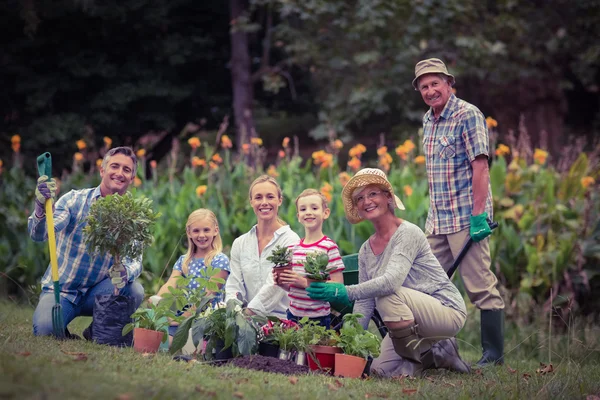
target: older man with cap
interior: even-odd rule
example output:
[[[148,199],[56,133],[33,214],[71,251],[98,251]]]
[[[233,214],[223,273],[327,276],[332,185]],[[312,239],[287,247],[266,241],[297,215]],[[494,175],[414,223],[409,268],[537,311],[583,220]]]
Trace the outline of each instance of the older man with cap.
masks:
[[[426,232],[433,252],[445,270],[449,269],[469,237],[473,240],[473,244],[462,261],[458,269],[468,296],[472,303],[481,310],[481,335],[483,355],[477,364],[481,366],[492,363],[503,364],[504,330],[504,302],[497,288],[497,279],[490,269],[491,264],[488,237],[491,233],[487,220],[492,217],[492,197],[488,166],[489,138],[484,116],[477,107],[456,97],[451,90],[456,78],[448,72],[445,64],[436,57],[417,62],[415,69],[415,77],[412,84],[430,108],[423,117],[423,147],[426,158],[426,166],[429,184],[430,204],[426,225]]]
[[[364,220],[372,224],[375,233],[361,246],[358,257],[359,271],[359,284],[346,286],[340,283],[312,283],[306,290],[311,298],[330,302],[334,306],[354,302],[353,312],[364,315],[361,321],[365,329],[376,307],[390,333],[383,339],[380,356],[373,361],[371,370],[383,376],[399,376],[405,374],[420,377],[425,370],[432,368],[445,368],[460,372],[469,372],[469,366],[460,358],[454,337],[462,328],[466,320],[466,307],[460,292],[449,279],[431,250],[424,233],[419,227],[395,215],[395,209],[404,210],[404,206],[383,171],[375,168],[366,168],[359,171],[344,187],[342,195],[346,217],[352,225]]]

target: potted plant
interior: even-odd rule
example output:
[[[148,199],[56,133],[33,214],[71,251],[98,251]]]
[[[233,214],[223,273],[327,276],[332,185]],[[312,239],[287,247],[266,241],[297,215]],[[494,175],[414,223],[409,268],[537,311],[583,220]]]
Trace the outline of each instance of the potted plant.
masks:
[[[270,316],[267,317],[268,320],[267,323],[262,326],[259,332],[258,354],[265,356],[278,358],[279,354],[279,343],[277,338],[275,335],[275,328],[280,322],[279,318]]]
[[[376,357],[379,355],[381,342],[380,338],[368,331],[364,329],[358,320],[364,316],[361,314],[346,314],[343,318],[343,326],[340,330],[337,346],[343,350],[343,354],[335,354],[335,369],[334,374],[338,376],[361,378],[369,357]]]
[[[256,353],[258,342],[258,334],[259,326],[266,320],[262,317],[256,316],[246,316],[242,310],[242,303],[236,299],[230,299],[226,304],[220,303],[213,308],[209,308],[199,314],[192,324],[192,338],[196,347],[202,340],[206,340],[206,349],[204,355],[206,359],[223,359]]]
[[[336,346],[338,339],[337,333],[333,330],[327,329],[316,321],[311,321],[307,316],[300,320],[301,329],[302,333],[298,333],[296,337],[296,344],[298,348],[308,352],[308,365],[311,370],[320,370],[332,373],[334,369],[336,353],[341,353],[342,349]]]
[[[136,351],[144,353],[149,353],[157,352],[161,343],[166,341],[168,337],[168,327],[169,325],[168,318],[172,316],[171,310],[165,305],[160,303],[156,305],[149,303],[149,307],[139,307],[131,316],[133,322],[129,323],[122,328],[122,336],[129,334],[133,329],[133,346]]]
[[[91,206],[83,232],[84,240],[90,254],[110,254],[112,258],[112,270],[121,271],[125,269],[123,263],[125,259],[133,260],[141,258],[144,249],[153,242],[152,227],[161,214],[152,211],[152,200],[143,197],[135,198],[128,192],[123,195],[115,194],[97,199]],[[123,327],[131,322],[131,316],[135,311],[136,305],[131,297],[119,295],[119,290],[116,285],[114,294],[97,296],[95,300],[91,330],[92,339],[98,343],[122,345],[131,345],[130,337],[122,336]]]
[[[335,268],[328,268],[329,262],[329,258],[327,254],[323,252],[313,252],[306,255],[306,259],[304,263],[304,268],[306,273],[306,277],[309,283],[317,281],[324,281],[329,280],[330,272]]]
[[[292,250],[286,246],[278,245],[266,259],[274,264],[273,268],[276,273],[276,283],[280,284],[279,283],[279,273],[285,271],[292,269],[291,261],[292,257]]]
[[[295,348],[296,336],[296,332],[299,327],[295,322],[288,320],[281,320],[278,324],[274,325],[273,334],[279,345],[279,349],[278,358],[285,360],[290,360],[292,356],[292,352]]]

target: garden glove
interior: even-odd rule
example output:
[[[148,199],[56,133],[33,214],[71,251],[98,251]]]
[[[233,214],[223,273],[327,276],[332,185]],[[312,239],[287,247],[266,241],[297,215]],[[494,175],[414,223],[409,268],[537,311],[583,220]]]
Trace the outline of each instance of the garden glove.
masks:
[[[486,212],[484,212],[475,216],[471,216],[470,221],[470,236],[474,242],[478,242],[489,236],[491,234],[491,230],[487,221],[488,216]]]
[[[109,270],[109,274],[112,283],[115,287],[115,294],[127,284],[128,278],[126,268],[122,265],[113,265]]]
[[[49,179],[47,175],[43,175],[38,178],[37,182],[37,186],[35,190],[35,216],[42,218],[45,214],[45,205],[46,199],[51,199],[54,204],[56,193],[56,184],[55,180],[51,178]]]
[[[346,288],[343,283],[331,282],[327,283],[321,282],[312,282],[306,290],[311,299],[325,301],[334,304],[338,304],[347,305],[351,303],[348,297]]]

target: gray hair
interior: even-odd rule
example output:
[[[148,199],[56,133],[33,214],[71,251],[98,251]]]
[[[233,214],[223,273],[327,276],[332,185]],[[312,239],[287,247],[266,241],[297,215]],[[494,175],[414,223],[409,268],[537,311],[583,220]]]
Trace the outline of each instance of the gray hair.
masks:
[[[137,169],[137,157],[135,153],[131,147],[122,146],[124,147],[116,147],[109,150],[105,155],[102,162],[102,169],[106,170],[106,168],[111,157],[117,154],[122,154],[132,159],[133,165],[133,177],[137,176],[136,175]]]

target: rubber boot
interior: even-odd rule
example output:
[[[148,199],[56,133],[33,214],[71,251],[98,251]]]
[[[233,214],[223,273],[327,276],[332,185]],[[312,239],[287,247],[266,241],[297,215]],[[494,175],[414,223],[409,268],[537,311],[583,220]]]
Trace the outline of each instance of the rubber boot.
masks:
[[[389,329],[389,335],[395,350],[398,355],[407,360],[410,360],[418,365],[414,371],[414,376],[421,377],[424,370],[435,367],[433,353],[430,349],[424,352],[421,352],[421,344],[422,338],[418,334],[418,324],[413,323],[406,328],[398,329]]]
[[[504,310],[481,310],[481,338],[483,354],[482,358],[477,363],[478,366],[484,366],[490,364],[502,365],[504,361],[503,355],[504,351]]]
[[[470,367],[460,356],[458,350],[458,346],[455,338],[450,338],[448,339],[444,339],[434,344],[431,349],[434,358],[435,368],[442,368],[461,373],[471,373]]]

